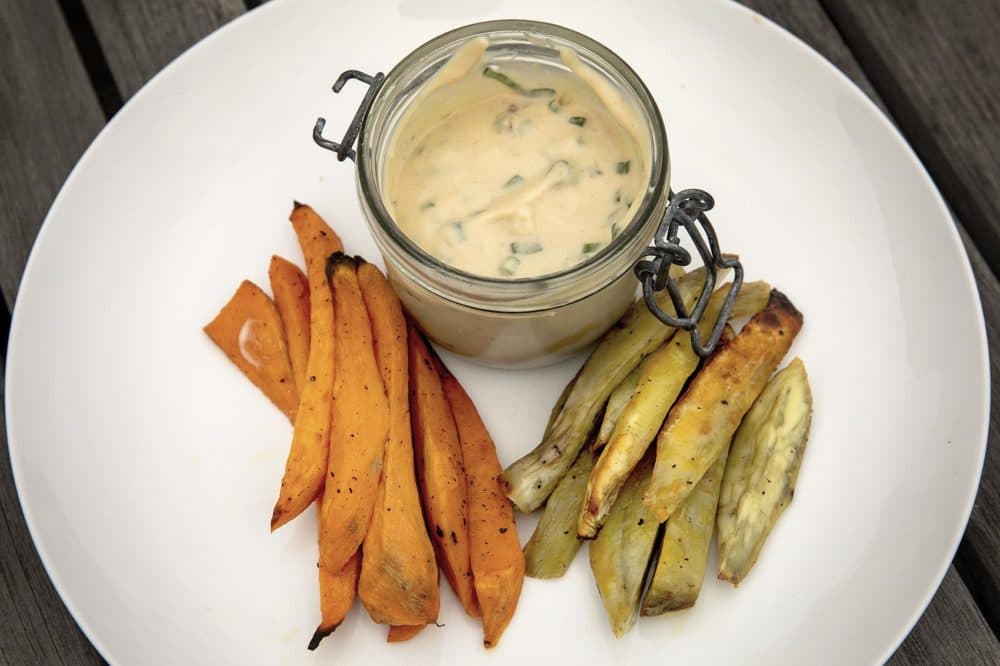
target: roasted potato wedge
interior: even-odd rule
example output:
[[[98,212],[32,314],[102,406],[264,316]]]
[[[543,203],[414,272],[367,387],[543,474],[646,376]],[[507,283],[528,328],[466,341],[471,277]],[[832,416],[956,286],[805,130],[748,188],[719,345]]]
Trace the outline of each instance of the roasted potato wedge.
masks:
[[[581,545],[576,532],[576,527],[589,473],[594,463],[595,455],[590,447],[585,447],[549,497],[539,522],[524,548],[527,575],[537,578],[558,578],[565,573],[575,557]]]
[[[730,442],[737,427],[788,350],[802,326],[802,315],[782,292],[772,289],[767,307],[752,318],[737,336],[727,343],[723,342],[690,383],[688,388],[671,410],[657,439],[656,463],[644,501],[657,521],[664,521],[675,511]]]
[[[652,578],[641,606],[641,614],[645,616],[657,615],[670,611],[688,608],[694,605],[699,595],[708,564],[708,559],[715,523],[715,517],[721,483],[726,463],[726,456],[724,452],[709,469],[686,499],[670,517],[665,526],[664,533]]]
[[[812,397],[806,370],[802,361],[796,358],[770,381],[746,415],[735,435],[724,476],[718,514],[719,578],[737,585],[744,579],[754,565],[766,539],[777,520],[792,500],[811,425]]]
[[[642,502],[643,490],[648,482],[653,464],[652,454],[643,458],[628,479],[603,528],[595,540],[590,543],[590,559],[592,571],[613,631],[618,638],[625,634],[637,618],[641,593],[660,526]]]
[[[609,441],[622,413],[633,398],[636,391],[641,373],[642,363],[626,376],[624,380],[613,390],[607,401],[598,433],[591,446],[595,450],[605,446]],[[657,353],[653,353],[647,360]]]
[[[637,373],[637,383],[633,396],[624,408],[608,442],[589,477],[586,497],[577,527],[581,538],[593,538],[603,523],[623,483],[655,437],[667,413],[701,360],[693,349],[688,334],[678,333],[645,358],[633,374]],[[735,301],[731,316],[740,317],[756,314],[766,306],[771,288],[765,281],[744,284]],[[715,290],[705,310],[699,328],[703,340],[708,336],[731,289],[730,283]]]
[[[541,506],[576,458],[593,426],[595,419],[611,393],[644,357],[656,349],[676,329],[664,325],[649,311],[643,302],[637,301],[618,324],[607,333],[592,353],[578,375],[562,409],[549,432],[538,446],[507,468],[504,474],[506,493],[521,511],[530,512]],[[692,306],[705,282],[705,270],[701,268],[679,278],[678,286],[685,304]],[[668,297],[661,302],[665,310],[673,311]]]

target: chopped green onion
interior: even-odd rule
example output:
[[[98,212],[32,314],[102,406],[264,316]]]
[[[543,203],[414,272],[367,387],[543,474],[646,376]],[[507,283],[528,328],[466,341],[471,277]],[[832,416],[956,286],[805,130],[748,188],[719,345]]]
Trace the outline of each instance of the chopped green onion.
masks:
[[[421,211],[425,211],[434,207],[436,202],[432,201],[427,201],[420,205],[420,209]]]
[[[597,242],[588,242],[583,245],[582,250],[584,254],[587,254],[595,252],[600,249],[603,245],[603,243]]]
[[[457,221],[448,225],[448,237],[450,242],[462,242],[466,240],[466,236],[463,224],[461,221]]]
[[[612,239],[616,238],[620,233],[621,229],[618,223],[614,222],[611,226]]]
[[[573,116],[568,119],[568,122],[579,127],[583,127],[587,121],[586,117],[580,116]]]
[[[504,185],[503,188],[509,188],[517,185],[524,181],[524,178],[518,174],[514,174]]]
[[[534,97],[555,94],[555,90],[550,88],[535,88],[527,90],[508,76],[492,66],[488,66],[483,69],[482,75],[486,77],[494,80],[522,95],[530,97]]]
[[[616,204],[621,202],[622,197],[621,192],[619,189],[615,194],[614,199],[614,201]]]
[[[511,243],[510,247],[513,254],[532,254],[540,252],[543,250],[542,244],[536,241],[516,241]]]
[[[630,170],[630,161],[624,161],[622,162],[618,162],[616,166],[616,170],[617,174],[621,175],[628,174]]]
[[[557,113],[561,110],[561,106],[557,100],[554,98],[548,102],[548,107],[552,112]]]
[[[520,260],[515,256],[508,256],[500,265],[499,270],[501,274],[509,276],[514,275],[520,265]]]

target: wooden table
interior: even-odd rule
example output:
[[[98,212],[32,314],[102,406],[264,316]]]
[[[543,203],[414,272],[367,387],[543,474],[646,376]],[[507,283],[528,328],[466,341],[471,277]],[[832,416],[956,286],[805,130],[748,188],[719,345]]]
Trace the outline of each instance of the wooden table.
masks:
[[[914,147],[952,209],[977,277],[988,329],[993,385],[989,452],[975,508],[958,553],[930,607],[892,659],[893,664],[1000,664],[1000,523],[1000,371],[1000,283],[1000,139],[1000,3],[995,0],[881,0],[748,0],[744,3],[790,30],[838,66],[886,112]],[[0,5],[0,293],[0,373],[11,315],[26,257],[45,213],[70,169],[107,120],[157,71],[200,38],[261,3],[251,0],[4,0]],[[65,609],[47,577],[25,527],[12,480],[4,425],[0,427],[0,660],[3,664],[104,663]]]

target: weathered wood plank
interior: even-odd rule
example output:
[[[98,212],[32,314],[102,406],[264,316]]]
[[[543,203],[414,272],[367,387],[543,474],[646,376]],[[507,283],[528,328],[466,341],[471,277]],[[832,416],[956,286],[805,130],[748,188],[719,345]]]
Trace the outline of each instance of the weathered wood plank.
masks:
[[[994,632],[1000,632],[1000,284],[981,254],[973,245],[967,234],[962,233],[976,278],[983,307],[990,351],[991,393],[990,434],[982,478],[972,514],[957,557],[956,562],[974,597]]]
[[[0,662],[13,665],[28,664],[104,664],[103,660],[79,629],[59,598],[42,565],[24,522],[11,473],[4,412],[0,408]],[[4,386],[0,380],[0,405],[4,398]],[[0,379],[4,371],[4,362],[0,357]]]
[[[980,252],[961,226],[957,224],[971,262],[978,283],[987,325],[991,362],[992,396],[989,448],[981,484],[969,525],[956,559],[964,580],[970,581],[971,593],[995,632],[1000,614],[1000,529],[996,516],[1000,516],[1000,407],[1000,284]],[[885,104],[831,21],[817,1],[803,2],[799,0],[744,0],[745,4],[775,21],[809,44],[843,71],[885,111]],[[976,633],[983,628],[978,624],[959,624],[958,618],[945,615],[934,625],[939,632],[948,633],[951,640],[966,633],[965,641],[974,646],[983,638]],[[926,619],[922,619],[920,633],[908,639],[908,655],[932,653],[932,647],[917,644],[921,639],[934,639]],[[957,600],[944,598],[962,591],[959,587],[943,585],[932,603],[938,608],[958,604]],[[954,566],[948,577],[956,573]]]
[[[7,304],[12,306],[28,254],[45,214],[69,171],[104,123],[104,118],[70,35],[55,0],[8,0],[0,4],[0,159],[0,289]]]
[[[1000,2],[975,0],[896,0],[881,2],[861,2],[854,0],[822,0],[825,7],[907,137],[995,273],[1000,272],[1000,170],[997,159],[1000,152],[1000,44],[996,39],[1000,18]]]
[[[919,622],[888,663],[892,666],[936,666],[940,664],[985,666],[1000,664],[1000,644],[989,628],[963,582],[952,567],[944,579],[938,593]],[[953,631],[953,627],[971,627],[967,630]]]
[[[86,8],[123,99],[127,100],[150,78],[189,47],[219,27],[245,12],[243,0],[176,0],[169,2],[150,0],[83,0]]]

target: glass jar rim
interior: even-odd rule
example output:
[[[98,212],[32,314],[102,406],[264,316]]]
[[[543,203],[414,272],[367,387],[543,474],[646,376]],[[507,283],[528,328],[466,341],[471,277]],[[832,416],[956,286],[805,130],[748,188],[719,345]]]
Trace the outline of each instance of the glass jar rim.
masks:
[[[366,114],[358,137],[357,164],[360,194],[381,228],[402,251],[439,273],[475,285],[491,287],[533,287],[570,279],[611,263],[628,247],[656,209],[657,204],[665,195],[669,170],[669,152],[665,127],[657,103],[643,81],[627,62],[611,49],[588,36],[560,25],[540,21],[516,19],[503,19],[469,24],[453,29],[430,39],[413,50],[391,69]],[[522,278],[503,278],[480,275],[454,267],[433,256],[410,239],[393,219],[373,184],[377,179],[375,160],[369,160],[366,148],[373,130],[367,122],[373,110],[386,101],[383,93],[408,74],[418,74],[409,70],[425,56],[445,47],[456,47],[472,38],[503,33],[521,33],[527,36],[551,37],[584,49],[622,76],[629,88],[628,92],[651,127],[651,159],[650,176],[641,201],[627,227],[606,246],[584,261],[560,271]],[[630,269],[629,265],[574,300],[582,298],[605,287]]]

